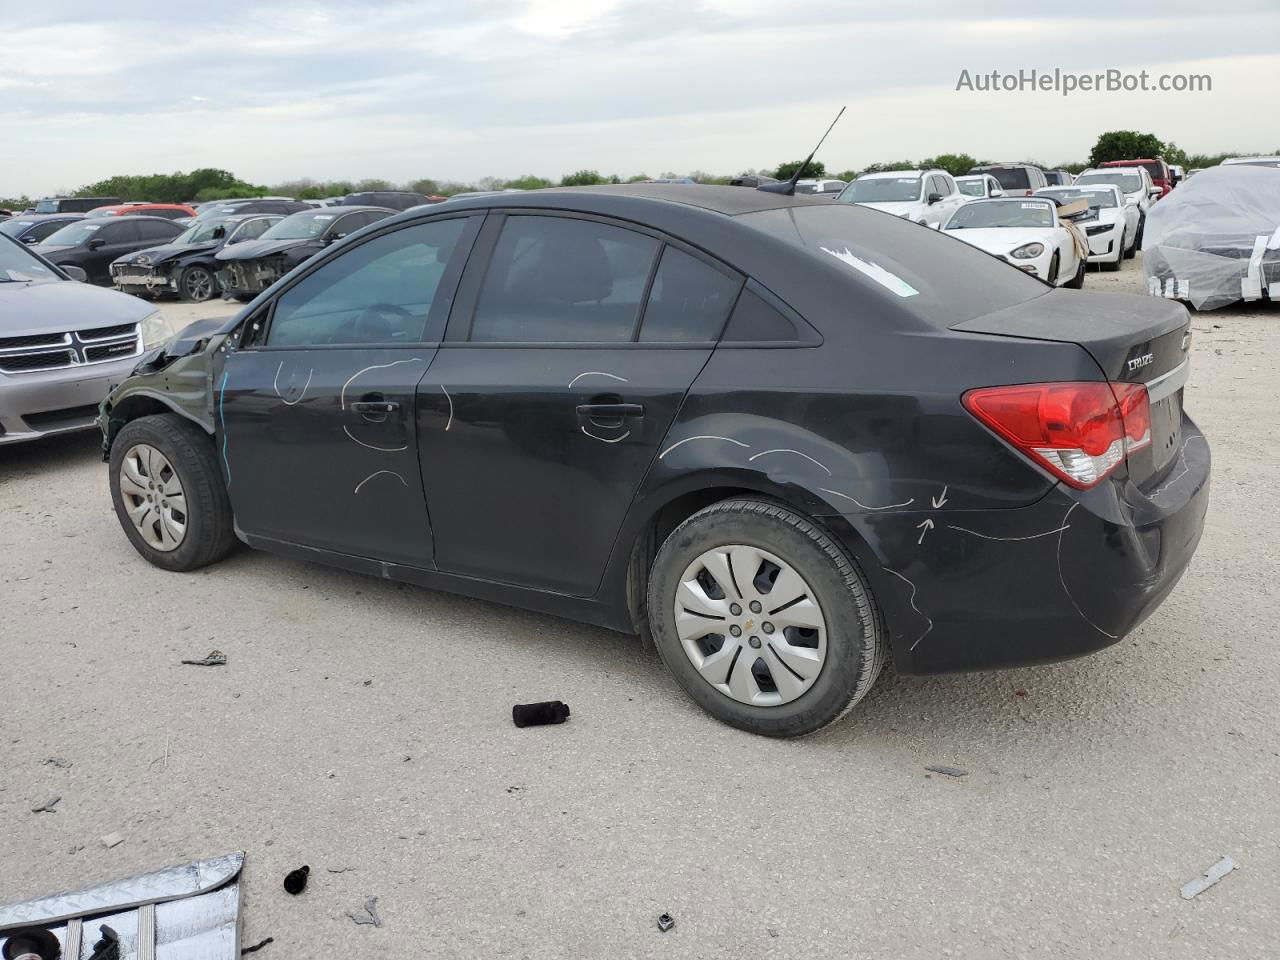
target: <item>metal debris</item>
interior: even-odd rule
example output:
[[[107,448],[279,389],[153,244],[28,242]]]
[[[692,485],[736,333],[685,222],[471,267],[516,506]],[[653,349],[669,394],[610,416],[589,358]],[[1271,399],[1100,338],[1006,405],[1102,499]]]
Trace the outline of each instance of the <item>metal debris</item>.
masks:
[[[226,665],[227,661],[227,654],[215,649],[202,659],[183,659],[181,663],[187,665],[210,666],[215,666]]]
[[[104,836],[100,839],[105,848],[112,848],[123,842],[124,838],[119,832],[114,832]]]
[[[930,765],[925,767],[926,770],[946,776],[956,778],[966,777],[970,773],[967,769],[942,765]]]
[[[240,952],[242,956],[256,952],[269,944],[273,942],[273,937],[268,937],[253,945],[243,948]]]
[[[1200,876],[1183,885],[1181,889],[1181,897],[1189,901],[1216,884],[1228,874],[1237,868],[1237,864],[1228,856],[1224,857],[1212,866]]]
[[[660,931],[665,933],[675,926],[675,919],[668,913],[662,913],[657,919],[657,925]]]
[[[372,925],[379,928],[382,925],[376,909],[377,896],[368,898],[365,902],[364,907],[366,915],[362,916],[350,911],[347,915],[352,921],[358,925]]]
[[[61,796],[55,796],[43,804],[32,808],[32,813],[52,813],[56,812],[55,807],[61,800]]]

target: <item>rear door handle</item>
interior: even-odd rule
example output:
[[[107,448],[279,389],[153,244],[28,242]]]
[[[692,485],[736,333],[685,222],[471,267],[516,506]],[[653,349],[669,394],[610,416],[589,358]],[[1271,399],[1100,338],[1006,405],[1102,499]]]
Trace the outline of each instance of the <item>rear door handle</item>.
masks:
[[[370,422],[385,422],[389,415],[398,411],[400,407],[399,402],[378,399],[376,400],[368,400],[354,401],[351,405],[351,410]]]
[[[579,416],[593,419],[604,418],[638,418],[644,416],[644,409],[641,404],[633,403],[591,403],[578,405],[575,410]]]

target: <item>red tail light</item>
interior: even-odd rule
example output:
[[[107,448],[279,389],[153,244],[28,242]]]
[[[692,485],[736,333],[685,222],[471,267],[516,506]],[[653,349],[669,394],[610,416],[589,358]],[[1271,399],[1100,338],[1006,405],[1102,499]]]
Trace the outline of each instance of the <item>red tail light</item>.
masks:
[[[1151,422],[1149,401],[1145,384],[1090,382],[1066,382],[993,387],[970,390],[961,397],[966,410],[1021,452],[1070,485],[1082,489],[1091,488],[1113,471],[1127,456],[1151,443]]]

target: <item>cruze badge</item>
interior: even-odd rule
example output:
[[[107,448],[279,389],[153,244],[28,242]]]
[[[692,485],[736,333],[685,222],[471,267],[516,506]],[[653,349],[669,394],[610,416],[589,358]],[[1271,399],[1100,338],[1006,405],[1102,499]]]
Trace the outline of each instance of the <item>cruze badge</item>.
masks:
[[[1131,359],[1127,361],[1129,372],[1133,372],[1154,362],[1154,353],[1148,353],[1141,356]]]

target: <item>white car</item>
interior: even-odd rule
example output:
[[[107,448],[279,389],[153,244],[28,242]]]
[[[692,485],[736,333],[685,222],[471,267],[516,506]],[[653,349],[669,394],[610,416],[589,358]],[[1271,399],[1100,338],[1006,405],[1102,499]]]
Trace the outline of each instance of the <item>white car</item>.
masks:
[[[1087,247],[1079,231],[1059,216],[1058,206],[1051,198],[1021,197],[970,201],[954,211],[942,227],[944,233],[971,244],[1054,286],[1080,288],[1084,282]]]
[[[1092,168],[1084,171],[1076,179],[1073,185],[1078,187],[1114,185],[1120,189],[1127,205],[1133,205],[1138,213],[1136,244],[1141,248],[1147,213],[1160,194],[1160,188],[1155,186],[1148,172],[1142,166],[1110,168]]]
[[[959,192],[954,178],[943,170],[898,170],[861,175],[851,182],[837,198],[838,202],[853,203],[885,211],[920,224],[938,228],[956,208],[965,204],[969,198]]]
[[[966,198],[975,199],[985,199],[1002,197],[1006,194],[998,181],[992,176],[988,174],[957,176],[955,180],[958,189]]]
[[[1100,263],[1105,270],[1119,270],[1122,259],[1131,259],[1136,255],[1139,214],[1136,206],[1127,204],[1119,188],[1113,185],[1097,185],[1088,187],[1052,187],[1037,191],[1036,196],[1047,196],[1056,200],[1060,205],[1082,199],[1089,203],[1088,217],[1074,221],[1078,229],[1084,232],[1088,245],[1088,261]]]
[[[836,179],[820,179],[806,178],[797,181],[795,191],[796,195],[836,195],[843,191],[847,185],[847,181]]]
[[[1250,156],[1248,157],[1236,157],[1224,159],[1221,165],[1253,165],[1280,168],[1280,156]]]

